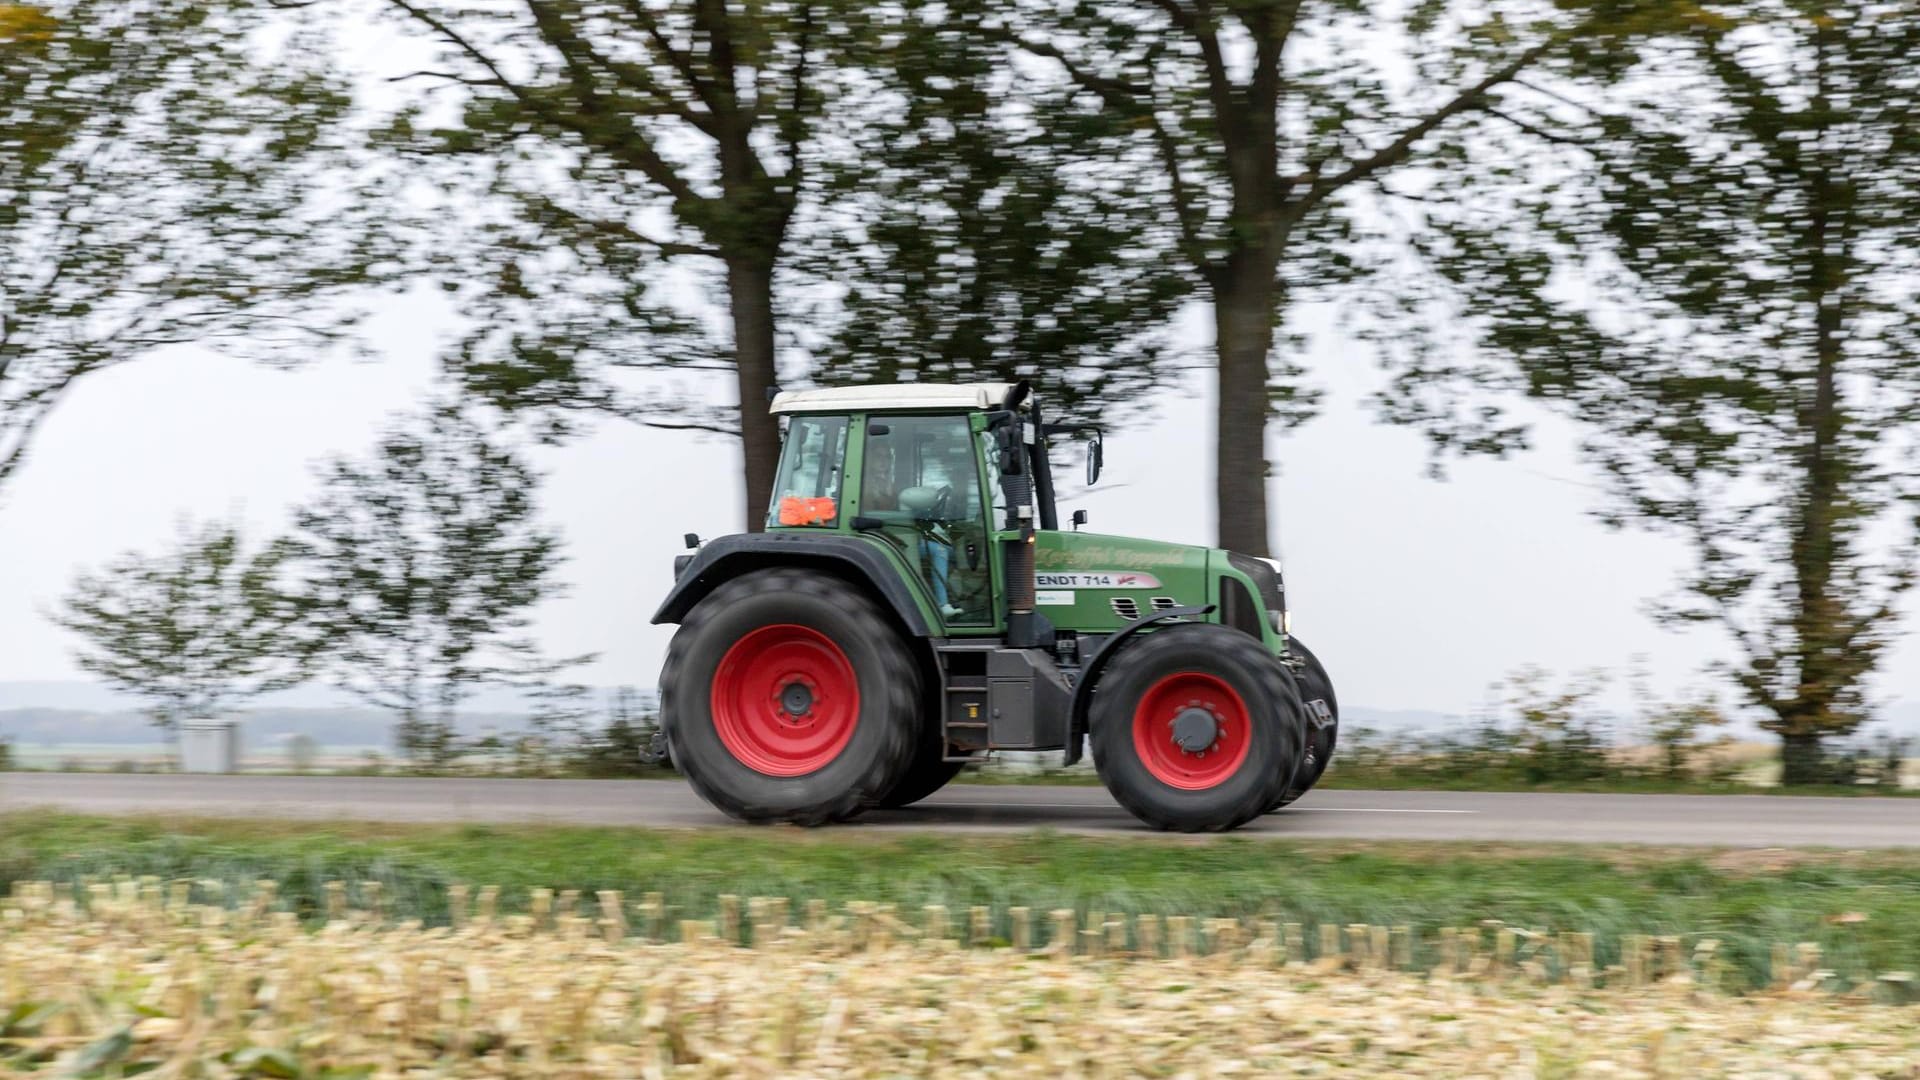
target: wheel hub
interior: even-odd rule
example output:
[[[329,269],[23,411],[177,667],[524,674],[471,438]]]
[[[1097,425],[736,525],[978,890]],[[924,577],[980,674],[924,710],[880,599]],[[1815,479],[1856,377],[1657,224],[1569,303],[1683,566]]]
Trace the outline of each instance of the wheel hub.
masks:
[[[1205,671],[1179,670],[1158,678],[1142,692],[1134,707],[1132,743],[1141,764],[1154,779],[1170,787],[1187,791],[1204,791],[1228,782],[1240,773],[1255,742],[1251,716],[1243,697],[1224,678]]]
[[[1174,718],[1171,725],[1171,736],[1173,741],[1183,752],[1195,754],[1205,752],[1217,742],[1220,731],[1219,720],[1205,708],[1190,705],[1179,712]]]
[[[797,720],[804,717],[811,711],[813,703],[813,691],[804,681],[796,680],[787,685],[781,692],[779,700],[781,709],[791,718]]]

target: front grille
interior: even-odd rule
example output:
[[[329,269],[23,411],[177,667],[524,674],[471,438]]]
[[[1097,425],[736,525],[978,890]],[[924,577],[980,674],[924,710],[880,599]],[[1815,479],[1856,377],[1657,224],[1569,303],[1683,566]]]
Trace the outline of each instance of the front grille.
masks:
[[[1230,551],[1227,555],[1229,565],[1252,579],[1262,603],[1272,612],[1283,613],[1285,609],[1284,586],[1279,574],[1268,562]]]
[[[1125,620],[1137,620],[1141,615],[1138,603],[1133,597],[1113,597],[1110,602],[1112,608],[1116,615]]]
[[[1263,638],[1262,627],[1263,613],[1258,603],[1240,580],[1222,575],[1220,580],[1221,616],[1223,623],[1257,638]]]

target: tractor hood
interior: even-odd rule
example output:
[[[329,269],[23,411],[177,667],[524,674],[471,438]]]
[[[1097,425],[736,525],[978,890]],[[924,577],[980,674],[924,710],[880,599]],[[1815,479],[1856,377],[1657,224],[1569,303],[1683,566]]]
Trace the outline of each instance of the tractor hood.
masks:
[[[1040,531],[1035,540],[1036,606],[1056,627],[1088,632],[1118,629],[1139,616],[1160,608],[1209,604],[1207,569],[1216,554],[1205,547],[1081,532]]]
[[[1269,561],[1201,546],[1080,532],[1042,531],[1035,536],[1036,607],[1055,627],[1086,633],[1112,632],[1158,609],[1213,604],[1221,608],[1221,620],[1248,630],[1277,647],[1284,602],[1278,570]]]

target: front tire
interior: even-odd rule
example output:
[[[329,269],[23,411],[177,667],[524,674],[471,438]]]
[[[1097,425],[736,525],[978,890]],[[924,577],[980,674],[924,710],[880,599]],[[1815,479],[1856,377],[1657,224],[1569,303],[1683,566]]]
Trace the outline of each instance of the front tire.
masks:
[[[1245,632],[1218,625],[1181,623],[1146,632],[1143,640],[1125,647],[1099,679],[1092,696],[1091,748],[1098,773],[1117,802],[1154,828],[1191,832],[1230,830],[1262,814],[1280,798],[1301,760],[1303,722],[1300,698],[1275,657]]]
[[[919,673],[900,635],[867,595],[837,577],[799,569],[773,569],[746,574],[721,586],[694,608],[672,640],[662,676],[662,718],[677,766],[701,796],[728,815],[744,821],[817,825],[854,816],[896,787],[911,761],[918,731]]]
[[[1337,698],[1328,672],[1314,654],[1296,638],[1289,635],[1286,642],[1289,652],[1298,654],[1305,663],[1299,679],[1300,697],[1308,702],[1318,699],[1325,701],[1334,721],[1318,729],[1308,722],[1304,756],[1297,774],[1287,790],[1272,809],[1277,810],[1293,803],[1313,788],[1325,771],[1332,757],[1336,746],[1339,714]]]

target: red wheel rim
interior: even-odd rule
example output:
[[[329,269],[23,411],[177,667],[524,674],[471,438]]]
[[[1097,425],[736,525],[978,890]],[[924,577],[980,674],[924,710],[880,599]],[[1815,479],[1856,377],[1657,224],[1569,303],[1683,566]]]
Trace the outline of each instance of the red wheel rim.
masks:
[[[833,761],[847,745],[856,727],[860,705],[857,679],[845,653],[825,635],[804,626],[785,624],[762,627],[740,638],[723,656],[713,676],[711,710],[717,734],[728,751],[745,766],[766,775],[788,777],[813,773]]]
[[[1197,672],[1179,672],[1162,677],[1144,692],[1134,714],[1133,735],[1134,750],[1150,774],[1169,786],[1185,790],[1204,790],[1220,785],[1236,773],[1246,758],[1251,744],[1250,715],[1242,698],[1220,678]]]

